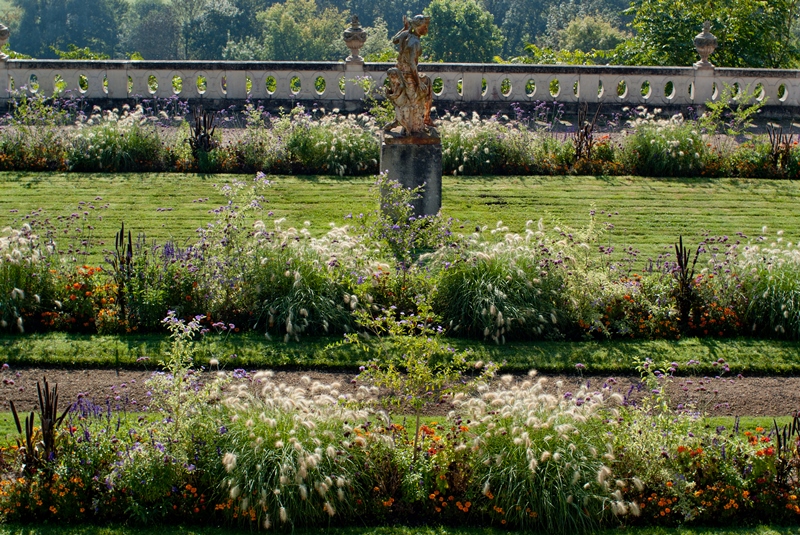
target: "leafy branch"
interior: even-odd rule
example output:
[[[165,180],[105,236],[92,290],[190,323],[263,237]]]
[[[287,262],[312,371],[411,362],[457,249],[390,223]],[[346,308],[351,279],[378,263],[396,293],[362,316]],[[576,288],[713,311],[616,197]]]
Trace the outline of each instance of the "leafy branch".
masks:
[[[442,339],[443,329],[437,324],[435,316],[427,303],[421,302],[418,306],[418,314],[396,315],[393,309],[384,309],[376,316],[361,308],[355,313],[361,332],[347,335],[344,343],[354,345],[368,354],[373,355],[368,364],[362,367],[357,380],[382,388],[384,404],[401,408],[411,408],[415,418],[414,451],[413,458],[417,457],[421,415],[426,407],[477,386],[492,378],[498,366],[490,362],[487,366],[469,363],[470,351],[459,351],[446,345]],[[468,381],[467,372],[470,368],[480,370],[479,375]]]

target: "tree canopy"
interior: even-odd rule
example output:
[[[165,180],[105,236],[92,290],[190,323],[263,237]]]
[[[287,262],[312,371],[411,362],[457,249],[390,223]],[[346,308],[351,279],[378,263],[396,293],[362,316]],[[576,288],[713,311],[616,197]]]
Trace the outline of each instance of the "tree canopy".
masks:
[[[712,33],[718,38],[718,47],[710,59],[715,65],[731,67],[750,67],[785,68],[796,66],[799,58],[796,29],[800,0],[732,0],[714,5],[688,0],[635,0],[628,12],[634,15],[632,26],[636,33],[634,37],[619,47],[617,54],[617,62],[639,65],[690,65],[698,59],[692,40],[695,35],[700,32],[704,21],[711,21]]]
[[[58,57],[51,47],[66,50],[70,44],[80,48],[88,48],[102,54],[114,55],[119,43],[120,26],[119,22],[129,7],[125,0],[13,0],[21,13],[16,33],[12,35],[13,47],[16,51],[36,57],[53,58]]]
[[[596,16],[587,16],[573,19],[564,29],[558,32],[558,44],[560,49],[571,51],[579,50],[585,52],[589,52],[593,50],[613,50],[631,36],[615,27],[608,21]]]
[[[431,17],[429,36],[423,40],[424,52],[434,61],[457,62],[489,62],[501,51],[503,40],[501,30],[495,25],[493,15],[475,0],[433,0],[423,13]]]
[[[256,18],[260,24],[260,33],[241,41],[229,43],[225,53],[226,57],[233,59],[280,60],[287,61],[316,60],[334,60],[343,59],[346,49],[340,36],[349,18],[349,13],[332,7],[319,8],[314,0],[287,0],[282,4],[276,4],[257,14]]]
[[[343,60],[348,53],[341,40],[341,33],[349,24],[350,14],[357,14],[371,35],[361,53],[371,60],[390,60],[394,50],[387,38],[402,27],[403,16],[424,12],[432,17],[429,34],[422,42],[428,60],[454,62],[489,62],[497,56],[533,60],[584,62],[594,60],[619,64],[688,66],[698,59],[692,41],[708,19],[720,44],[711,59],[716,65],[739,67],[795,67],[800,65],[799,27],[800,0],[728,0],[714,3],[689,0],[405,0],[401,3],[394,0],[12,0],[5,22],[12,30],[10,46],[16,52],[44,58],[56,57],[54,50],[68,51],[70,46],[104,56],[127,57],[136,52],[146,59]]]

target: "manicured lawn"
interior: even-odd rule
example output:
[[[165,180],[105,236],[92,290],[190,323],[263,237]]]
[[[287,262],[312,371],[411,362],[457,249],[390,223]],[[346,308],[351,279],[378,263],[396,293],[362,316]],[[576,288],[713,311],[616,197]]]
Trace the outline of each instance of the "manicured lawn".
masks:
[[[800,211],[795,209],[800,198],[800,183],[793,181],[727,179],[665,179],[618,177],[444,177],[442,213],[463,221],[465,233],[485,224],[492,230],[499,219],[513,232],[524,231],[525,221],[544,218],[546,223],[580,227],[587,225],[590,210],[594,208],[600,222],[611,222],[615,227],[602,241],[619,251],[629,246],[641,251],[641,260],[656,256],[683,234],[690,247],[699,241],[701,232],[734,236],[738,231],[754,239],[765,225],[771,237],[778,230],[785,230],[785,239],[792,242],[800,233]],[[131,230],[161,242],[170,238],[180,244],[193,237],[196,229],[214,219],[208,211],[218,206],[224,199],[213,187],[233,178],[229,175],[149,174],[57,174],[51,173],[0,173],[0,228],[17,223],[20,217],[37,208],[45,208],[49,217],[88,211],[95,235],[110,243],[122,219]],[[375,208],[370,178],[274,177],[265,209],[287,219],[286,225],[298,225],[310,220],[312,233],[324,233],[331,221],[343,225],[345,215],[369,212]],[[88,210],[80,202],[109,206],[103,210]],[[95,213],[102,213],[102,220],[96,220]]]
[[[743,373],[750,375],[790,375],[800,373],[800,342],[741,339],[700,339],[641,341],[585,342],[510,342],[504,345],[495,345],[472,340],[450,339],[447,343],[458,348],[472,348],[475,360],[500,362],[503,371],[523,372],[533,368],[543,372],[575,373],[575,364],[583,363],[588,374],[636,374],[635,361],[650,357],[659,367],[674,361],[682,364],[695,359],[703,364],[692,368],[692,373],[717,373],[710,364],[722,356],[728,363],[732,374]],[[49,333],[20,336],[0,336],[0,361],[17,366],[56,366],[72,368],[88,367],[154,369],[162,361],[169,344],[167,335],[73,335],[62,333]],[[311,367],[354,371],[368,360],[368,356],[350,346],[327,347],[338,338],[303,337],[299,342],[284,343],[281,339],[266,340],[264,336],[250,333],[231,336],[227,338],[207,337],[197,346],[196,365],[207,365],[211,358],[218,359],[222,368],[274,368]]]

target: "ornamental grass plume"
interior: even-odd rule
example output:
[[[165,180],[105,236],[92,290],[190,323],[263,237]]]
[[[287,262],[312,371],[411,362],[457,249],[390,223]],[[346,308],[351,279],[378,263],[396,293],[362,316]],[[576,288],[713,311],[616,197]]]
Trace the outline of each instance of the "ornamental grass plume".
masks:
[[[348,408],[347,398],[338,392],[342,385],[326,385],[310,380],[302,382],[302,388],[275,382],[271,373],[259,372],[253,376],[253,383],[259,391],[253,394],[249,389],[231,388],[223,404],[226,423],[220,446],[227,454],[222,458],[220,474],[220,502],[232,501],[226,512],[238,511],[238,521],[265,525],[272,517],[282,524],[294,526],[320,525],[333,515],[354,519],[368,495],[366,484],[358,474],[363,471],[373,441],[382,439],[367,432],[369,416],[366,411]]]
[[[783,232],[779,232],[768,244],[763,236],[755,243],[751,243],[744,247],[735,266],[742,281],[743,293],[751,298],[746,308],[745,327],[750,333],[770,338],[800,339],[800,261],[800,244],[784,241]]]
[[[485,389],[479,397],[456,400],[454,412],[471,423],[467,445],[473,457],[473,475],[476,485],[480,483],[490,517],[513,529],[545,529],[549,532],[568,533],[589,531],[611,516],[622,516],[630,512],[630,504],[611,479],[614,450],[609,441],[621,397],[606,390],[593,392],[584,386],[569,396],[560,384],[554,389],[547,389],[547,380],[530,378],[514,384],[498,383],[494,389]]]

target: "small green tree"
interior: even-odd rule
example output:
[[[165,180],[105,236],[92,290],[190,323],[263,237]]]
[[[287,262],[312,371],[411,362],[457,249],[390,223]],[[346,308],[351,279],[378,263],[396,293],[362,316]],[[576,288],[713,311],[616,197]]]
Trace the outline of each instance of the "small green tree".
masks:
[[[593,50],[612,50],[631,36],[615,27],[608,21],[596,16],[587,16],[573,19],[566,27],[558,33],[558,40],[560,48],[565,50],[589,52]]]
[[[387,23],[381,17],[375,20],[374,26],[364,28],[369,36],[366,42],[360,53],[364,57],[366,61],[394,61],[396,57],[397,53],[390,39],[388,27]]]
[[[753,125],[754,118],[760,111],[767,101],[768,97],[758,100],[758,89],[751,90],[750,84],[743,88],[737,88],[726,83],[717,99],[705,103],[705,112],[698,120],[699,125],[710,134],[723,133],[729,136],[735,137],[744,135]]]
[[[443,329],[437,325],[437,319],[427,303],[419,302],[418,314],[396,315],[394,310],[384,309],[374,317],[368,310],[362,309],[356,312],[357,321],[363,332],[346,335],[346,342],[357,346],[366,353],[374,355],[356,379],[381,388],[386,392],[383,397],[385,404],[401,409],[410,409],[415,417],[414,460],[417,454],[421,415],[426,406],[484,383],[494,376],[498,366],[492,363],[485,365],[469,363],[470,351],[457,351],[443,342],[442,337]],[[477,370],[477,376],[468,381],[467,373],[469,369]]]
[[[347,53],[340,34],[348,25],[349,13],[332,7],[323,9],[318,6],[315,0],[287,0],[283,3],[276,3],[265,11],[259,12],[256,17],[261,24],[261,34],[247,37],[243,40],[228,43],[225,53],[226,59],[295,61],[334,60],[342,59]]]
[[[431,60],[449,62],[489,62],[501,51],[504,39],[500,30],[494,23],[492,14],[475,0],[433,0],[423,13],[431,17],[428,37],[423,39],[423,51]]]

